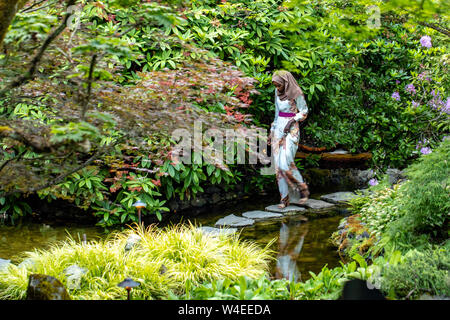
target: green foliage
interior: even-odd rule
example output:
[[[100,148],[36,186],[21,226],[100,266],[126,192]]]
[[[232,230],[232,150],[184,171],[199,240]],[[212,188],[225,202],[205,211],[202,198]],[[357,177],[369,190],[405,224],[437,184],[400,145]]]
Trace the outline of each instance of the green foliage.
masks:
[[[405,169],[408,179],[402,183],[393,185],[391,189],[388,185],[388,177],[384,174],[382,182],[375,186],[370,187],[368,192],[363,196],[349,201],[353,212],[360,214],[362,221],[366,223],[367,227],[377,238],[388,237],[391,244],[399,246],[405,249],[419,246],[430,241],[438,242],[448,237],[448,224],[450,204],[448,197],[449,191],[449,178],[450,174],[448,160],[450,152],[450,142],[447,138],[429,154],[423,155],[414,163]]]
[[[362,197],[350,200],[353,212],[358,213],[366,224],[368,231],[375,235],[377,240],[371,247],[367,255],[383,252],[383,256],[378,256],[371,265],[374,269],[369,278],[380,287],[392,299],[404,298],[413,299],[419,298],[423,294],[449,296],[449,269],[448,236],[449,188],[448,184],[449,170],[448,164],[450,144],[449,139],[444,139],[438,147],[433,149],[431,153],[423,155],[414,163],[405,169],[408,180],[394,185],[390,189],[386,175],[381,183],[371,187]],[[353,247],[348,247],[347,251],[352,253]]]
[[[16,14],[11,26],[11,31],[7,33],[4,42],[6,45],[10,44],[18,47],[28,45],[45,39],[46,35],[57,20],[55,16],[41,12],[33,12],[35,13],[24,14],[20,13]]]
[[[180,296],[173,294],[169,295],[170,299],[179,300],[179,299],[188,300],[264,300],[287,299],[289,296],[289,292],[286,287],[287,281],[281,280],[276,280],[270,281],[265,274],[256,280],[246,276],[240,277],[237,281],[233,281],[229,278],[217,280],[213,282],[206,283],[196,286],[189,283],[186,284],[186,293]]]
[[[350,279],[359,279],[366,280],[373,276],[378,275],[380,269],[380,265],[374,265],[368,266],[364,259],[358,255],[354,255],[355,260],[348,264],[341,264],[341,267],[330,269],[325,265],[317,275],[311,272],[311,278],[304,282],[296,282],[283,279],[270,280],[266,274],[257,279],[247,277],[243,277],[234,280],[228,279],[221,279],[196,285],[188,283],[184,295],[170,294],[170,299],[181,299],[204,300],[212,299],[229,300],[247,300],[254,299],[261,300],[265,299],[282,300],[319,300],[338,299],[341,294],[344,283]],[[376,260],[379,264],[381,259]]]
[[[14,195],[7,197],[0,197],[0,216],[8,214],[12,223],[22,217],[28,214],[31,214],[32,210],[28,203],[22,199],[20,199],[19,195]]]
[[[449,195],[450,189],[450,167],[449,163],[450,149],[450,139],[445,139],[440,146],[434,149],[430,154],[424,155],[415,163],[406,169],[406,173],[409,179],[402,187],[402,199],[398,203],[398,210],[403,213],[400,218],[389,226],[388,234],[395,240],[400,237],[402,243],[409,243],[413,246],[417,243],[416,236],[423,234],[427,235],[429,240],[447,238],[448,236],[448,226],[450,207]]]
[[[399,194],[400,190],[402,190],[402,185],[396,184],[392,189],[388,188],[382,189],[370,196],[369,201],[362,205],[359,211],[362,220],[367,226],[370,231],[378,237],[379,237],[383,234],[390,223],[400,218],[403,213],[398,210]],[[358,203],[355,201],[351,203]]]
[[[381,284],[383,290],[388,293],[390,297],[394,299],[407,297],[411,299],[418,298],[423,294],[445,296],[450,297],[450,255],[448,249],[444,246],[434,249],[418,250],[414,249],[407,252],[402,258],[401,263],[386,267],[382,273]]]

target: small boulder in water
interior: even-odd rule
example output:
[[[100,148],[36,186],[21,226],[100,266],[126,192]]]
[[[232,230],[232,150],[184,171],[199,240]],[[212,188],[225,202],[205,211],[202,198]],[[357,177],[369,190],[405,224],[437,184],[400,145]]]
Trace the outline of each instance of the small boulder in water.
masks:
[[[51,276],[39,274],[31,274],[29,277],[29,281],[27,291],[27,300],[71,300],[71,299],[66,289],[62,283],[57,279]]]

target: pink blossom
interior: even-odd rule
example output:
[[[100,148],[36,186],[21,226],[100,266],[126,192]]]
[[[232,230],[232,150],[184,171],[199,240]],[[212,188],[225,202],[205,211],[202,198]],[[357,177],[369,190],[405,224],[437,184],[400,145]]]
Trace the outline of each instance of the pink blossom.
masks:
[[[400,99],[400,97],[399,92],[394,92],[391,97],[396,100],[399,101]]]
[[[413,84],[408,84],[405,88],[406,91],[414,95],[416,92],[416,90]]]
[[[429,36],[422,36],[420,40],[420,42],[423,47],[430,48],[432,47],[431,41],[431,37]]]
[[[427,147],[422,147],[420,150],[421,153],[425,155],[426,154],[430,154],[432,152],[431,148]]]

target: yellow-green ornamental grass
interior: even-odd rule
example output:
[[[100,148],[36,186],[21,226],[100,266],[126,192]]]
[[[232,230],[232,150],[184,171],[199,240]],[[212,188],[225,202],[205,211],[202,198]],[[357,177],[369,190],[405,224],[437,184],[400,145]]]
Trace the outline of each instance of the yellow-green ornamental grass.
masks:
[[[122,233],[115,233],[105,240],[90,242],[83,244],[71,239],[55,244],[48,250],[37,250],[25,253],[22,257],[34,259],[36,265],[19,268],[13,265],[0,272],[0,299],[25,299],[28,282],[28,276],[33,273],[44,274],[55,277],[67,286],[67,281],[63,271],[71,265],[75,264],[88,270],[83,276],[78,289],[68,290],[72,299],[126,299],[125,289],[117,287],[118,283],[129,277],[141,283],[140,287],[133,289],[132,294],[133,299],[165,299],[170,290],[176,294],[183,293],[187,279],[193,284],[224,278],[236,279],[244,275],[255,279],[268,271],[270,260],[274,259],[270,248],[271,242],[264,249],[251,242],[240,240],[238,235],[207,236],[193,226],[178,225],[160,229],[153,226],[142,229],[136,226]],[[126,253],[124,249],[128,236],[133,233],[138,234],[142,241]]]

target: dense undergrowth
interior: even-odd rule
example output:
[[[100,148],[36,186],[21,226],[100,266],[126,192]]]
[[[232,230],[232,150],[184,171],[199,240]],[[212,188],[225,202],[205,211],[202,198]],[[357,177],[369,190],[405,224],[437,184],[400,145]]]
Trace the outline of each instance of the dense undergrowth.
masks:
[[[371,280],[377,282],[379,287],[391,298],[418,298],[423,295],[450,296],[449,212],[450,170],[449,160],[450,152],[450,140],[446,139],[431,153],[423,156],[416,162],[406,168],[407,180],[391,186],[387,178],[378,184],[369,188],[370,192],[350,201],[354,215],[353,229],[349,228],[343,233],[336,232],[333,236],[334,241],[345,245],[344,252],[349,256],[360,254],[377,266],[378,271],[370,275]],[[396,263],[385,264],[390,257],[395,257]],[[357,237],[366,231],[371,237]]]

